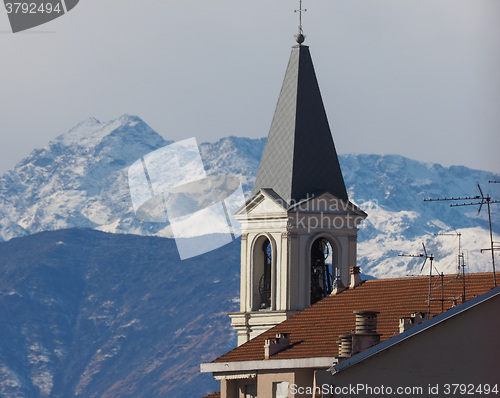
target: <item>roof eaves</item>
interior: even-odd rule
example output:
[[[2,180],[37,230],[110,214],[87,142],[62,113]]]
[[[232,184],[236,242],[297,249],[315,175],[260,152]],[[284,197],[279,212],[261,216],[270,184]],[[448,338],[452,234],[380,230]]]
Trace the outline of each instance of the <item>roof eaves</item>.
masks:
[[[236,215],[241,214],[245,214],[251,209],[256,206],[263,200],[263,196],[261,192],[259,191],[248,199],[246,200],[244,204],[239,207],[233,214]]]
[[[286,202],[281,196],[272,189],[270,188],[263,188],[259,191],[261,192],[266,196],[270,198],[284,209],[286,210],[287,207]]]
[[[289,211],[293,211],[295,208],[299,207],[305,203],[324,194],[326,192],[324,191],[320,191],[322,192],[317,192],[312,194],[308,197],[301,200],[295,203],[290,205],[288,208]]]
[[[241,214],[245,214],[262,202],[266,197],[270,198],[280,206],[286,209],[283,205],[285,202],[275,191],[269,188],[262,188],[248,199],[246,200],[244,204],[237,209],[234,213],[236,215]]]
[[[337,357],[312,357],[310,358],[276,359],[249,361],[221,362],[202,363],[200,366],[200,372],[211,372],[215,373],[224,372],[244,372],[260,370],[285,369],[312,368],[323,368],[325,369],[332,366],[337,361]]]
[[[347,209],[365,218],[369,215],[349,200],[346,202],[342,199],[331,193],[327,191],[321,191],[313,194],[311,196],[289,206],[288,211],[292,211],[301,207],[305,203],[316,198],[320,198],[324,195],[330,195],[344,204],[346,204],[341,207]]]

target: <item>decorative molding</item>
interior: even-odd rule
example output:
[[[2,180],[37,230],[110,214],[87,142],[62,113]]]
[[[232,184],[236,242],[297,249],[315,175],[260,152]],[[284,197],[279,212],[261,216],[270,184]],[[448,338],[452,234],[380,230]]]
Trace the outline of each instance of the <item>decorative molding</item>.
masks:
[[[299,235],[297,232],[286,231],[288,232],[286,232],[281,233],[281,235],[282,239],[287,238],[297,239]]]
[[[314,357],[312,358],[275,359],[255,361],[220,362],[204,363],[200,365],[201,372],[220,372],[224,374],[227,372],[243,372],[247,373],[262,370],[285,369],[310,368],[326,368],[331,367],[339,362],[336,357]],[[264,351],[263,346],[261,351]]]

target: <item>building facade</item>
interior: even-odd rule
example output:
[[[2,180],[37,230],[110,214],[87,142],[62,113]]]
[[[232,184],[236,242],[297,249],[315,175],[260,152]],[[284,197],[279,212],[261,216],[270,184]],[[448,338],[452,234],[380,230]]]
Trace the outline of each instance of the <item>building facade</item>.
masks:
[[[492,287],[492,274],[479,274],[385,279],[362,281],[356,262],[358,225],[368,216],[349,200],[309,51],[299,34],[298,45],[293,47],[251,198],[235,215],[242,225],[241,260],[240,311],[229,314],[238,337],[238,347],[210,363],[201,364],[201,372],[211,372],[221,383],[220,397],[225,398],[252,398],[331,397],[339,395],[322,388],[349,385],[356,382],[376,383],[378,378],[395,382],[389,372],[394,372],[410,384],[413,362],[423,367],[419,381],[428,380],[438,369],[432,363],[433,353],[416,358],[426,343],[425,335],[443,339],[461,327],[479,340],[483,351],[489,345],[497,350],[499,341],[491,342],[491,333],[484,333],[474,326],[487,327],[488,321],[484,316],[498,301],[500,290],[496,287],[491,300],[484,297]],[[479,354],[461,338],[454,338],[460,349],[454,352],[445,344],[431,347],[445,359],[436,363],[456,369],[464,352],[484,370],[496,365],[490,352]],[[466,282],[468,297],[477,301],[475,305],[460,304]],[[466,375],[463,367],[455,374]]]

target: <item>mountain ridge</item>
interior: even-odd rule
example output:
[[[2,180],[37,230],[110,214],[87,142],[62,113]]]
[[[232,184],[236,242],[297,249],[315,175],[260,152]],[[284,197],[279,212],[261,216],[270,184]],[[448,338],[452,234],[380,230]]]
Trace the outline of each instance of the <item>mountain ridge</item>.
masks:
[[[38,232],[76,227],[88,228],[115,233],[128,233],[146,236],[173,237],[167,224],[141,222],[134,215],[128,188],[127,169],[137,159],[172,142],[164,139],[137,116],[125,115],[108,122],[101,122],[94,118],[86,119],[42,148],[35,150],[12,170],[0,177],[0,239],[5,240]],[[434,237],[435,233],[463,229],[463,233],[483,237],[484,243],[469,239],[473,251],[478,257],[480,248],[487,247],[487,220],[484,212],[477,218],[474,209],[451,209],[444,204],[422,202],[425,197],[469,196],[477,190],[476,182],[500,179],[498,174],[456,166],[444,167],[436,163],[424,163],[397,155],[344,154],[339,156],[350,199],[368,212],[368,219],[362,224],[359,235],[360,263],[367,273],[380,277],[388,274],[387,269],[399,269],[393,276],[401,276],[405,272],[414,271],[417,265],[410,262],[405,270],[403,260],[394,255],[395,251],[420,251],[422,241],[443,251],[435,256],[443,261],[443,271],[451,271],[455,252],[452,248],[454,242],[442,243],[442,238]],[[247,196],[251,190],[265,143],[265,138],[257,139],[231,136],[212,143],[200,143],[199,148],[208,175],[228,174],[239,177]],[[486,270],[488,261],[483,255],[477,270]],[[498,221],[493,219],[495,232],[499,229]],[[383,263],[385,268],[378,271],[373,269]],[[482,185],[485,190],[499,188]]]

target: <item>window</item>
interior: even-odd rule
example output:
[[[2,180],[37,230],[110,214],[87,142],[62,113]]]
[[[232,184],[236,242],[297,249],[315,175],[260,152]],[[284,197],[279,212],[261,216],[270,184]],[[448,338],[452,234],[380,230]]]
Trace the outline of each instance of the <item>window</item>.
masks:
[[[256,390],[256,384],[248,384],[246,385],[245,386],[244,392],[245,394],[245,398],[255,398],[257,397]]]
[[[289,382],[286,382],[282,381],[284,382],[277,382],[273,383],[273,398],[289,398]]]

